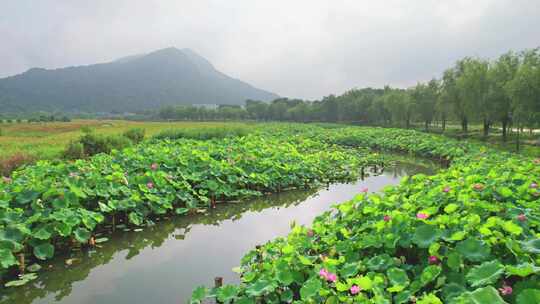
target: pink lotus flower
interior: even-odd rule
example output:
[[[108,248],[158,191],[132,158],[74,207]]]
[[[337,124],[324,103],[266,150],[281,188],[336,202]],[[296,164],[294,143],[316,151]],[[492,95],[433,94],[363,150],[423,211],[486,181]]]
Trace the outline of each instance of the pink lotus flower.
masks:
[[[155,185],[151,182],[149,182],[145,185],[150,189],[152,189],[154,186]]]
[[[450,187],[446,186],[443,190],[443,192],[447,193],[452,189]]]
[[[478,191],[480,191],[484,189],[484,185],[480,183],[477,183],[473,185],[473,188]]]
[[[428,260],[429,264],[438,264],[439,262],[439,260],[437,256],[429,256]]]
[[[520,214],[517,216],[517,220],[521,221],[522,222],[526,221],[527,219],[526,215],[524,214]]]
[[[426,219],[430,216],[428,214],[422,213],[417,213],[416,217],[419,219]]]
[[[319,275],[323,278],[326,279],[328,278],[328,274],[329,274],[327,270],[323,268],[319,271]]]
[[[389,222],[392,218],[388,215],[385,215],[383,218],[383,219],[385,222]]]
[[[154,163],[151,165],[151,169],[154,170],[156,170],[158,168],[158,164]]]
[[[361,291],[361,287],[357,286],[358,285],[353,285],[350,289],[351,294],[355,295],[359,293]]]
[[[509,295],[511,295],[513,291],[512,287],[508,285],[505,284],[507,283],[503,283],[503,284],[502,288],[499,288],[500,293],[504,296]]]
[[[530,184],[530,188],[533,189],[534,189],[538,188],[538,184],[534,182]]]
[[[337,280],[337,275],[333,273],[328,273],[327,278],[328,281],[332,282],[336,282]]]
[[[368,188],[367,187],[363,187],[363,189],[362,187],[360,191],[363,193],[367,193],[368,192]]]

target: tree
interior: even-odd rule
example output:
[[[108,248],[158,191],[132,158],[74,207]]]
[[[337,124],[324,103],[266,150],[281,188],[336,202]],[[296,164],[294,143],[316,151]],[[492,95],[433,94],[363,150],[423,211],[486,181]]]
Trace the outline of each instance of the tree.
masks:
[[[466,133],[468,128],[468,117],[467,112],[465,108],[465,102],[463,98],[457,83],[457,80],[461,73],[463,64],[462,61],[458,61],[454,67],[449,69],[445,71],[443,75],[442,86],[442,93],[444,97],[452,106],[453,111],[456,117],[461,121],[462,131]]]
[[[380,102],[382,102],[385,108],[390,114],[392,123],[396,125],[403,125],[406,129],[410,127],[413,111],[413,104],[411,101],[409,93],[406,91],[397,89],[393,89],[387,91],[384,95],[380,97]]]
[[[516,148],[519,152],[520,146],[520,142],[519,135],[524,125],[529,125],[531,128],[538,124],[538,118],[540,110],[540,53],[539,49],[525,51],[522,55],[522,61],[514,77],[505,87],[512,100],[513,114],[513,120],[517,129]]]
[[[489,85],[489,90],[488,95],[489,103],[493,108],[494,118],[502,123],[502,133],[503,141],[507,141],[507,130],[512,114],[512,103],[511,96],[505,88],[514,78],[519,67],[519,57],[512,52],[509,52],[499,57],[491,66],[488,73]]]
[[[439,90],[439,83],[434,79],[427,84],[423,84],[419,83],[411,90],[411,98],[419,118],[424,122],[424,127],[427,132],[429,130],[429,126],[432,122],[435,115],[436,103],[438,98]]]
[[[262,101],[252,100],[246,100],[245,108],[248,113],[248,114],[251,119],[260,120],[266,120],[268,116],[268,110],[269,106],[268,103]]]
[[[463,100],[464,100],[464,109],[470,116],[475,115],[483,121],[484,136],[488,135],[489,130],[493,114],[492,109],[488,103],[488,92],[489,88],[488,75],[488,62],[486,61],[474,58],[465,58],[461,64],[461,72],[457,79],[457,85]]]

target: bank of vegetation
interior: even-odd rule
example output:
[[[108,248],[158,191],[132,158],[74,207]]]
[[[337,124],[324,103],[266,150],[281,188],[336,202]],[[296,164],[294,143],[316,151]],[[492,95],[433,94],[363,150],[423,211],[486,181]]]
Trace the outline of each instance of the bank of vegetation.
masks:
[[[418,175],[406,178],[397,186],[388,188],[381,194],[360,194],[353,200],[336,205],[333,209],[318,216],[310,227],[295,226],[289,235],[260,246],[247,253],[236,270],[241,276],[241,285],[227,285],[217,288],[198,287],[193,294],[192,303],[198,303],[206,298],[214,298],[223,303],[416,303],[424,304],[457,303],[463,304],[506,303],[531,304],[540,302],[540,160],[492,150],[486,147],[410,130],[369,128],[345,128],[323,135],[329,141],[350,147],[359,146],[404,151],[423,156],[450,158],[452,163],[451,167],[432,176]]]

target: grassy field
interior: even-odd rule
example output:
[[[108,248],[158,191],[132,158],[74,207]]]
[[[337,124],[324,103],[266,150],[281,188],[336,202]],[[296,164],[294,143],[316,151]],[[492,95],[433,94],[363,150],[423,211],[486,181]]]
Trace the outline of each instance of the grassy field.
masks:
[[[60,157],[63,150],[69,142],[78,138],[83,134],[82,130],[84,127],[93,129],[100,134],[120,134],[130,129],[137,128],[141,128],[145,130],[147,137],[154,135],[164,130],[171,129],[192,129],[246,126],[248,123],[224,122],[142,122],[115,120],[75,120],[71,122],[29,123],[6,123],[0,124],[0,161],[15,157],[24,158],[29,160],[36,159],[52,159]]]

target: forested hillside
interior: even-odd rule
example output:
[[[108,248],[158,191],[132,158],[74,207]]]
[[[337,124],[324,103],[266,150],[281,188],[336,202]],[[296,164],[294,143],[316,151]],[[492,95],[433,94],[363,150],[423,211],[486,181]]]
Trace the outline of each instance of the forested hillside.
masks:
[[[109,63],[98,64],[50,70],[34,68],[20,75],[0,79],[0,107],[3,113],[44,111],[77,112],[132,112],[158,108],[165,105],[191,104],[242,104],[247,99],[271,100],[277,98],[277,95],[256,88],[246,83],[228,76],[215,69],[209,61],[189,49],[166,48],[148,54],[125,57]]]

